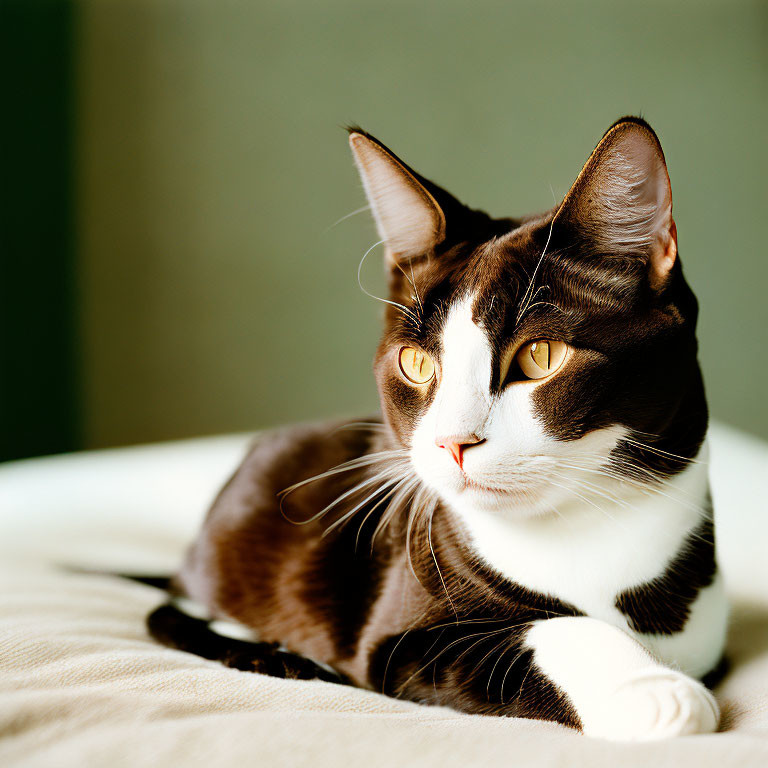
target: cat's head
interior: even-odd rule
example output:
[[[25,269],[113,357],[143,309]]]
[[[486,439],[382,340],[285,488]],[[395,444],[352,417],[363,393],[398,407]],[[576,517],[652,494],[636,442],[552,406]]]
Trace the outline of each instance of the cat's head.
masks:
[[[679,471],[698,450],[706,430],[707,413],[696,353],[696,301],[683,276],[678,257],[669,177],[658,137],[642,119],[624,118],[611,127],[595,149],[563,201],[548,213],[516,219],[496,219],[470,208],[412,170],[372,136],[351,128],[350,142],[386,254],[390,293],[383,336],[376,356],[375,369],[384,417],[398,443],[408,450],[414,469],[424,483],[452,506],[533,514],[548,513],[562,501],[616,473],[663,476]]]

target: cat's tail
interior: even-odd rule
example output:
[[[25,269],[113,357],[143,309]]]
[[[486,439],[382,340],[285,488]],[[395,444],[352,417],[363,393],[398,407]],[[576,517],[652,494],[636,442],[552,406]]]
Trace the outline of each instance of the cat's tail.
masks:
[[[165,591],[171,591],[173,584],[173,580],[171,576],[159,575],[152,575],[132,574],[121,573],[117,574],[112,574],[121,578],[147,585]]]
[[[324,664],[290,652],[278,643],[259,641],[247,627],[228,621],[215,620],[207,616],[201,605],[180,597],[175,598],[151,612],[146,621],[149,632],[155,640],[169,647],[222,663],[228,667],[243,671],[263,673],[274,677],[297,679],[317,679],[332,683],[351,684],[350,680],[344,675]]]
[[[213,619],[204,606],[180,595],[180,588],[173,576],[126,573],[77,567],[66,567],[72,573],[119,577],[167,592],[169,600],[147,615],[146,624],[150,636],[167,647],[193,654],[206,659],[220,662],[226,666],[238,670],[265,674],[275,677],[295,679],[314,679],[343,684],[352,684],[351,680],[333,668],[289,651],[278,643],[260,641],[250,629],[238,623]]]
[[[168,592],[174,592],[174,581],[172,576],[168,575],[155,575],[132,573],[122,573],[113,571],[69,565],[64,565],[63,568],[71,573],[87,575],[108,576],[129,580],[149,586]]]

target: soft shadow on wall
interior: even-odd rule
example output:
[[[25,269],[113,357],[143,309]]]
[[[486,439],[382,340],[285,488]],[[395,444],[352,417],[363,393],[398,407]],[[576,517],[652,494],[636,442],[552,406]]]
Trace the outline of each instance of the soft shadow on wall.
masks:
[[[73,160],[75,95],[73,62],[76,15],[73,2],[7,0],[0,5],[0,67],[5,75],[3,118],[0,122],[1,144],[3,148],[3,191],[0,209],[0,460],[72,450],[82,445],[78,387],[79,364],[75,288],[74,164]]]
[[[370,362],[377,339],[379,307],[357,289],[356,272],[361,255],[377,240],[366,211],[332,224],[365,204],[339,125],[357,121],[423,172],[473,206],[511,215],[547,208],[566,190],[605,128],[622,113],[643,113],[662,137],[672,178],[681,255],[701,302],[701,354],[714,416],[768,437],[768,410],[762,402],[768,363],[761,339],[768,322],[768,270],[761,225],[765,203],[768,60],[766,4],[752,0],[635,3],[577,0],[387,3],[293,0],[282,3],[202,2],[198,0],[81,0],[77,33],[77,263],[83,446],[92,447],[259,427],[334,414],[364,415],[377,407]],[[384,291],[378,251],[373,251],[363,272],[368,290]]]

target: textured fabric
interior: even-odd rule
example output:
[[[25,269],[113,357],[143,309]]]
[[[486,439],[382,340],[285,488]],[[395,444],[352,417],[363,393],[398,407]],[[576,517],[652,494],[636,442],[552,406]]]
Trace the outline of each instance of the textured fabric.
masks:
[[[712,471],[723,565],[735,597],[730,653],[733,669],[716,693],[724,712],[723,733],[649,744],[625,745],[591,740],[551,723],[461,715],[445,709],[423,707],[350,688],[317,682],[286,681],[231,670],[193,656],[160,647],[147,636],[142,623],[146,612],[163,598],[159,591],[112,577],[72,573],[55,566],[60,563],[133,570],[168,570],[177,562],[214,492],[245,449],[247,438],[234,437],[22,462],[0,468],[0,766],[313,766],[469,766],[480,765],[549,766],[768,766],[768,564],[762,554],[768,537],[768,517],[759,488],[768,469],[768,446],[726,430],[714,431]]]

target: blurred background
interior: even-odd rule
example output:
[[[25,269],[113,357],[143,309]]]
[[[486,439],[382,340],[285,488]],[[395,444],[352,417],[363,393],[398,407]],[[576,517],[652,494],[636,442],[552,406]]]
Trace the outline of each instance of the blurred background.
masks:
[[[680,250],[687,275],[701,301],[701,357],[714,417],[768,438],[766,330],[768,326],[768,255],[764,232],[768,199],[768,3],[756,0],[655,1],[539,0],[408,1],[84,0],[3,0],[0,29],[8,98],[3,122],[5,171],[0,250],[0,459],[232,431],[336,414],[365,415],[378,405],[370,365],[377,339],[381,306],[361,293],[356,280],[358,261],[377,238],[366,211],[342,218],[366,205],[340,125],[357,121],[424,174],[470,204],[502,216],[546,209],[565,193],[603,131],[623,113],[643,114],[661,136],[671,174]],[[383,291],[380,253],[370,254],[362,276],[369,291]]]

